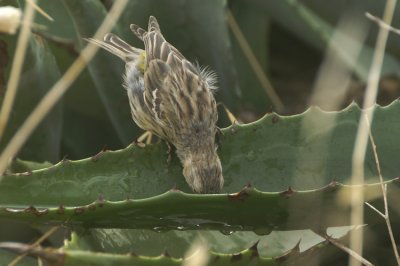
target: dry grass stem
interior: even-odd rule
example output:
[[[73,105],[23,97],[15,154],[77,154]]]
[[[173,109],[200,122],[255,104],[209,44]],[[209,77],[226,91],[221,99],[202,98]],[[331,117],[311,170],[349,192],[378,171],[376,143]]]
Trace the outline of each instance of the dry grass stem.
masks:
[[[15,51],[14,58],[4,98],[0,112],[0,141],[2,138],[9,119],[12,107],[14,103],[17,90],[19,83],[29,39],[31,30],[31,25],[34,17],[35,11],[31,2],[36,2],[36,0],[31,0],[25,7],[22,26],[19,35],[17,45]]]
[[[319,235],[324,238],[332,244],[334,245],[343,251],[350,255],[350,257],[351,257],[356,260],[361,264],[369,266],[373,266],[373,264],[351,249],[347,247],[341,243],[337,240],[327,235]],[[358,230],[360,230],[359,228]]]
[[[342,16],[329,41],[324,57],[323,61],[319,68],[312,94],[309,101],[310,105],[319,107],[324,110],[332,111],[340,109],[350,81],[353,68],[356,64],[366,35],[366,23],[356,16],[354,16],[354,12],[349,12]],[[321,141],[309,145],[314,151],[298,158],[296,164],[305,172],[309,161],[316,161],[315,167],[322,170],[318,173],[323,176],[329,160],[326,156],[326,151],[332,138],[332,133],[327,130],[335,124],[337,112],[333,112],[330,116],[323,118],[315,115],[305,116],[302,121],[300,133],[302,137],[306,138],[311,135],[320,130],[324,131]],[[295,186],[301,186],[304,179],[300,178],[291,185]],[[325,185],[323,179],[316,179],[320,182],[315,184],[320,187]],[[342,57],[338,57],[338,52],[347,58],[347,63],[342,60]],[[351,34],[352,38],[347,37]]]
[[[357,63],[367,32],[366,21],[361,19],[359,16],[354,16],[353,12],[343,15],[334,31],[332,36],[329,41],[328,48],[325,53],[324,60],[319,69],[310,100],[310,104],[318,106],[327,111],[334,111],[339,110],[347,93],[351,78],[352,72]],[[346,57],[346,60],[341,59]],[[334,120],[330,122],[334,123]]]
[[[243,122],[239,120],[235,116],[229,109],[225,104],[221,103],[218,104],[221,105],[223,107],[225,112],[228,117],[228,118],[231,123],[232,124],[237,123],[241,124]]]
[[[383,218],[385,219],[385,215],[380,211],[374,207],[374,206],[367,202],[365,202],[365,204],[376,212]]]
[[[400,30],[393,27],[387,24],[383,21],[377,17],[367,12],[366,14],[365,12],[366,17],[371,20],[375,22],[379,25],[379,27],[387,29],[387,30],[399,35],[400,35]]]
[[[30,246],[31,250],[32,249],[38,246],[45,240],[49,237],[59,229],[59,226],[55,226],[51,228],[37,240],[32,244]],[[27,251],[17,257],[8,264],[8,266],[13,266],[17,265],[17,263],[27,255],[29,250],[27,250]]]
[[[200,239],[196,239],[192,244],[187,252],[186,251],[185,257],[182,263],[183,266],[207,266],[210,259],[210,257],[207,244],[203,241]]]
[[[380,163],[375,142],[372,133],[370,129],[370,125],[368,120],[366,116],[367,123],[369,128],[369,136],[371,144],[373,151],[375,161],[377,168],[379,178],[383,196],[384,206],[384,214],[371,205],[366,203],[367,205],[383,217],[386,223],[386,224],[393,249],[397,263],[399,266],[400,264],[400,259],[399,254],[390,221],[388,208],[387,195],[387,186],[384,182],[383,176],[381,170]]]
[[[380,27],[377,39],[372,63],[368,77],[368,82],[363,105],[363,108],[358,128],[352,160],[352,169],[351,184],[364,184],[364,165],[365,157],[368,141],[368,134],[369,128],[365,118],[362,117],[366,116],[372,124],[373,119],[374,105],[376,99],[379,79],[383,60],[385,52],[385,48],[388,36],[388,30]],[[352,208],[351,219],[351,224],[355,225],[363,223],[364,210],[363,209],[364,197],[362,189],[354,191],[356,192],[351,195],[351,204]],[[350,232],[350,249],[361,255],[362,257],[363,235],[361,230],[355,230]],[[384,13],[384,20],[386,24],[391,24],[396,4],[396,0],[387,0]],[[352,257],[350,257],[349,265],[352,266],[360,265],[360,262]]]
[[[36,0],[25,0],[30,4],[32,5],[34,9],[44,17],[49,20],[52,21],[54,21],[54,19],[48,14],[39,6],[36,4]]]

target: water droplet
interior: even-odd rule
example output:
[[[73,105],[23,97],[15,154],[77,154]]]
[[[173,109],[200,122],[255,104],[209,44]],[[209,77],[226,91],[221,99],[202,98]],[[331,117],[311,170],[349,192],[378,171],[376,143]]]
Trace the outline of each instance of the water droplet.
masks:
[[[153,230],[156,232],[160,233],[168,231],[168,228],[164,227],[153,227]]]
[[[225,235],[231,235],[237,231],[235,230],[240,230],[241,228],[241,226],[229,225],[230,224],[225,224],[224,223],[222,231],[221,229],[220,232]]]
[[[222,229],[224,230],[220,230],[221,233],[225,235],[231,235],[236,231],[226,230]]]

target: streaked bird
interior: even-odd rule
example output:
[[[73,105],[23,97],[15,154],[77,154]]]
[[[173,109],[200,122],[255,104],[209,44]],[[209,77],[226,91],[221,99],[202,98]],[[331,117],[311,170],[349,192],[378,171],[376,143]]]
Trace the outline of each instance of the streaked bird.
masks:
[[[144,42],[145,50],[139,49],[131,46],[114,34],[110,33],[106,34],[103,41],[93,39],[89,40],[122,59],[126,64],[124,79],[124,85],[128,94],[132,116],[138,126],[153,133],[174,146],[177,154],[183,166],[183,174],[187,182],[194,192],[201,193],[217,193],[221,191],[224,182],[220,160],[217,153],[217,147],[215,140],[217,129],[216,123],[218,118],[216,103],[212,92],[216,89],[214,74],[188,61],[176,48],[166,41],[162,34],[158,23],[155,17],[150,16],[147,31],[133,24],[129,27],[137,37]]]

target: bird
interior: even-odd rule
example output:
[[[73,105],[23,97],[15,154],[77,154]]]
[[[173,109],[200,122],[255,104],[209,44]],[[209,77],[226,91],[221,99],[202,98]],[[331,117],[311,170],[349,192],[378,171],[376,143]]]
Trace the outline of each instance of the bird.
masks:
[[[165,40],[157,20],[154,16],[150,16],[147,31],[134,24],[129,25],[131,30],[144,44],[144,50],[132,46],[113,33],[107,33],[102,40],[90,39],[88,40],[122,59],[125,63],[125,72],[123,78],[123,83],[128,95],[132,118],[137,125],[144,130],[149,131],[175,147],[176,153],[183,167],[183,175],[187,183],[193,192],[202,194],[221,193],[224,183],[221,162],[217,152],[215,137],[219,129],[216,124],[218,119],[217,107],[213,92],[217,89],[215,73],[186,59],[179,50]]]

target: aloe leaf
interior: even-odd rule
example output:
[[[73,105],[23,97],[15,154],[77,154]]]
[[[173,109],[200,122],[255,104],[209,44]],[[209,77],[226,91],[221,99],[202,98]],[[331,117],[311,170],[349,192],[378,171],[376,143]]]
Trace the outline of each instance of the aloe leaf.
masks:
[[[249,187],[233,195],[192,195],[173,190],[158,196],[174,186],[185,191],[190,192],[184,180],[176,157],[168,167],[166,162],[165,145],[132,145],[123,150],[112,152],[101,152],[94,157],[78,161],[65,160],[49,168],[34,171],[30,173],[5,176],[0,186],[0,201],[2,206],[12,208],[18,206],[34,205],[38,209],[47,208],[41,211],[31,207],[25,210],[0,209],[0,217],[36,222],[53,221],[59,223],[66,221],[88,227],[153,229],[157,227],[168,229],[182,227],[186,229],[208,229],[227,230],[226,225],[232,230],[289,230],[348,225],[350,212],[348,195],[356,188],[331,181],[346,182],[351,172],[351,156],[360,110],[355,104],[340,112],[326,112],[313,108],[300,115],[283,117],[271,114],[256,122],[246,125],[234,125],[224,130],[220,153],[226,181],[225,192],[239,191],[243,184],[251,182],[258,190]],[[389,191],[396,196],[397,186],[396,135],[400,128],[397,122],[397,115],[400,111],[400,105],[397,101],[387,107],[377,107],[372,132],[379,150],[380,158]],[[379,205],[380,185],[376,181],[376,168],[374,158],[369,148],[366,158],[365,174],[371,184],[362,187],[366,198]],[[304,119],[320,121],[331,120],[334,116],[337,121],[330,126],[325,125],[321,128],[315,128],[307,137],[299,133]],[[369,223],[380,223],[380,219],[368,207],[365,220]],[[304,212],[293,212],[293,210],[307,210],[311,208],[316,211],[304,218]],[[281,206],[267,209],[265,213],[260,213],[258,206]],[[321,142],[327,152],[325,156],[321,154]],[[220,209],[226,210],[224,217],[220,217]],[[344,196],[343,204],[336,200]],[[337,214],[333,220],[329,213]],[[303,161],[293,160],[304,156]],[[391,125],[390,133],[385,129]],[[259,192],[275,190],[280,192]],[[393,220],[398,220],[395,214]]]
[[[320,187],[320,182],[316,182],[317,178],[327,184],[334,179],[344,182],[351,172],[351,153],[360,112],[357,106],[353,105],[340,112],[326,113],[314,107],[301,115],[283,117],[272,114],[266,116],[258,122],[246,125],[235,125],[225,129],[222,139],[220,153],[224,166],[224,173],[226,181],[226,191],[234,192],[242,188],[249,181],[260,189],[268,191],[276,191],[283,190],[292,185],[294,180],[298,179],[302,181],[296,189],[307,189]],[[112,175],[119,179],[128,176],[139,181],[131,188],[132,194],[116,195],[105,193],[108,189],[101,191],[107,199],[117,200],[127,197],[141,198],[159,194],[169,189],[175,184],[185,184],[181,179],[179,161],[175,157],[169,167],[164,160],[166,147],[160,144],[141,147],[131,146],[124,150],[99,153],[96,157],[77,161],[67,161],[61,162],[50,170],[61,173],[67,179],[74,175],[76,166],[85,175],[78,178],[84,183],[90,181],[91,177],[102,175],[107,176],[109,181]],[[399,131],[396,121],[396,115],[399,110],[399,105],[397,101],[387,108],[378,107],[376,111],[376,119],[372,129],[378,146],[386,152],[380,154],[381,160],[385,162],[385,176],[389,179],[397,176],[396,165],[393,159],[396,152],[392,144],[396,142],[395,134],[387,134],[385,128],[389,125],[393,126],[393,132]],[[324,163],[327,169],[321,177],[319,169],[313,167],[313,161],[306,166],[298,165],[292,160],[298,155],[304,155],[313,152],[317,145],[326,135],[331,135],[332,140],[327,147],[328,158]],[[313,130],[313,134],[307,137],[302,137],[299,132],[303,121],[306,117],[312,120],[324,120],[336,117],[338,122],[328,128],[317,128]],[[369,149],[366,164],[366,172],[368,178],[376,175],[375,162]],[[46,170],[33,172],[35,180],[46,179]],[[141,177],[148,182],[156,182],[158,187],[149,186],[140,182]],[[296,176],[293,176],[293,168],[301,169],[308,166],[308,170],[296,171]],[[183,185],[177,188],[187,191]],[[30,178],[19,182],[33,180]],[[146,175],[153,176],[150,180]],[[96,198],[100,194],[94,194]]]
[[[173,257],[183,257],[191,244],[199,240],[205,242],[210,250],[217,253],[231,253],[235,254],[251,247],[258,242],[258,252],[261,257],[277,257],[287,253],[298,245],[299,251],[303,252],[326,240],[309,230],[289,231],[274,231],[268,235],[259,235],[251,231],[230,231],[180,230],[161,231],[151,230],[142,230],[111,228],[110,229],[78,229],[76,235],[73,234],[72,241],[67,243],[66,248],[70,249],[100,252],[107,252],[111,250],[115,253],[124,254],[132,251],[143,256],[157,256],[166,251]],[[329,228],[327,231],[328,235],[338,239],[346,235],[353,227],[340,227],[338,228]]]
[[[23,160],[16,158],[18,159],[15,159],[10,163],[8,169],[6,170],[12,173],[31,172],[31,171],[46,168],[47,168],[53,165],[49,162],[35,162]]]
[[[169,254],[164,254],[154,257],[149,257],[134,253],[126,254],[97,253],[85,251],[62,249],[55,249],[49,248],[45,249],[39,248],[28,249],[28,254],[32,256],[36,256],[49,263],[60,265],[149,265],[181,265],[183,259],[171,257]],[[233,262],[236,265],[262,265],[290,265],[293,263],[306,263],[315,260],[316,256],[336,248],[326,243],[324,243],[305,252],[299,252],[297,246],[286,254],[275,258],[267,257],[261,257],[258,252],[257,245],[242,251],[236,254],[225,254],[209,252],[209,261],[208,265],[232,265]],[[0,247],[9,247],[13,250],[17,251],[27,247],[24,245],[13,245],[10,243],[0,243]]]
[[[66,247],[69,249],[99,252],[107,252],[112,249],[114,253],[118,253],[122,254],[132,252],[146,256],[157,256],[166,251],[173,257],[183,257],[187,251],[187,248],[194,242],[200,240],[206,242],[210,250],[219,253],[237,253],[245,249],[249,248],[265,236],[259,236],[252,232],[236,232],[231,234],[223,233],[218,231],[186,230],[157,231],[155,230],[140,230],[112,228],[110,229],[78,229],[76,235],[72,236],[73,241],[69,242]],[[264,254],[264,248],[268,251],[271,247],[266,248],[265,244],[260,254]],[[284,253],[277,251],[275,257]],[[284,250],[285,251],[292,249],[294,245]]]
[[[212,230],[253,231],[267,234],[273,230],[294,230],[309,229],[320,230],[329,227],[349,225],[351,212],[350,203],[350,196],[357,187],[333,184],[325,188],[313,191],[297,192],[290,190],[278,193],[261,192],[250,188],[246,188],[235,194],[225,195],[201,195],[187,194],[177,191],[170,191],[159,196],[141,200],[129,200],[117,202],[109,202],[102,199],[85,206],[71,207],[60,206],[48,208],[41,207],[40,209],[31,206],[27,208],[0,208],[0,218],[41,223],[69,224],[83,226],[87,228],[125,228],[162,230],[199,230],[203,229]],[[363,187],[364,197],[373,205],[381,204],[381,198],[376,198],[381,191],[380,183]],[[364,221],[369,224],[382,223],[382,219],[371,208],[366,208]],[[398,180],[395,179],[387,183],[389,194],[398,193]],[[392,217],[392,222],[396,223],[400,220],[397,212]],[[266,206],[266,212],[260,212],[260,206]],[[309,209],[313,209],[313,214],[305,213]],[[219,212],[224,209],[224,216]],[[331,213],[336,213],[333,218]],[[391,205],[396,201],[390,201]]]
[[[220,145],[220,155],[223,165],[225,180],[225,192],[236,192],[249,182],[262,191],[282,191],[295,184],[293,189],[298,190],[316,189],[328,184],[332,181],[345,182],[351,174],[351,158],[360,110],[355,104],[340,112],[326,112],[313,108],[300,115],[284,117],[273,114],[269,114],[257,122],[246,125],[234,125],[224,130]],[[91,158],[75,161],[64,160],[51,168],[33,171],[31,176],[5,176],[0,186],[0,200],[5,205],[23,204],[48,205],[61,204],[72,206],[89,204],[101,195],[108,200],[116,201],[128,198],[143,198],[158,195],[176,186],[179,190],[190,192],[182,176],[180,163],[175,156],[168,166],[165,153],[167,149],[163,143],[144,147],[132,145],[123,150],[101,152]],[[377,107],[375,114],[376,119],[372,126],[372,133],[375,138],[385,178],[389,180],[398,176],[396,156],[397,133],[400,127],[397,121],[397,115],[400,111],[400,105],[397,101],[387,107]],[[317,121],[329,120],[336,117],[336,124],[313,129],[309,136],[301,136],[300,129],[305,118]],[[367,152],[365,167],[366,177],[377,181],[375,161],[370,148]],[[308,161],[299,165],[297,159],[317,154]],[[320,148],[321,142],[326,144],[326,150],[321,153]],[[385,130],[390,126],[391,131]],[[61,192],[57,188],[63,187]]]

